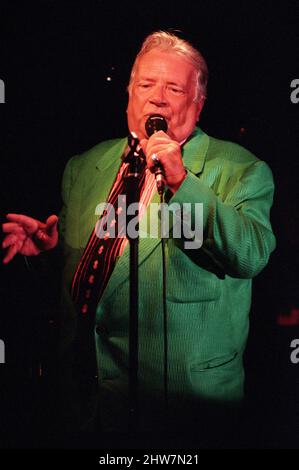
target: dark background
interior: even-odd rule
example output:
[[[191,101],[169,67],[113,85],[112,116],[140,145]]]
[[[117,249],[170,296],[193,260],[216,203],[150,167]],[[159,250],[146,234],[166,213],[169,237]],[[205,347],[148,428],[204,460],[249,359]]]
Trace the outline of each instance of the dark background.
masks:
[[[174,29],[200,49],[207,61],[210,73],[207,101],[199,124],[210,135],[240,143],[269,164],[274,174],[276,190],[272,219],[278,247],[265,270],[255,279],[250,335],[245,360],[247,375],[247,411],[243,447],[298,447],[299,415],[299,364],[291,364],[290,357],[292,339],[299,338],[298,319],[288,326],[278,324],[279,314],[289,318],[292,309],[299,309],[298,282],[298,122],[299,106],[290,102],[291,80],[299,78],[298,61],[298,30],[299,26],[297,2],[237,2],[185,1],[177,5],[172,2],[48,1],[16,3],[1,2],[0,11],[0,78],[5,81],[6,103],[0,106],[1,196],[2,222],[6,212],[19,212],[43,219],[52,213],[58,213],[61,204],[60,187],[63,169],[69,157],[89,148],[104,139],[126,135],[126,87],[132,63],[145,35],[157,29]],[[52,406],[56,399],[52,378],[55,374],[55,347],[57,339],[57,300],[59,296],[59,281],[55,269],[55,262],[43,257],[27,262],[22,256],[3,269],[0,334],[6,348],[6,364],[0,364],[2,447],[41,447],[51,434]]]

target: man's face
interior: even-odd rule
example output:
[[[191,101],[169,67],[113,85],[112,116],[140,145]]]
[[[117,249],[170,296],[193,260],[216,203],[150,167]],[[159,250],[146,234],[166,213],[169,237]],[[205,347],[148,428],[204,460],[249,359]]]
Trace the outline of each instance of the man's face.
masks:
[[[159,114],[165,117],[168,125],[168,129],[167,134],[174,140],[181,142],[187,138],[192,132],[195,126],[201,111],[203,104],[203,99],[198,102],[193,102],[196,95],[196,71],[193,65],[182,57],[172,52],[166,52],[158,49],[154,49],[142,56],[137,65],[136,72],[129,97],[127,112],[129,130],[135,132],[140,140],[147,137],[145,129],[145,123],[149,116],[153,114]]]

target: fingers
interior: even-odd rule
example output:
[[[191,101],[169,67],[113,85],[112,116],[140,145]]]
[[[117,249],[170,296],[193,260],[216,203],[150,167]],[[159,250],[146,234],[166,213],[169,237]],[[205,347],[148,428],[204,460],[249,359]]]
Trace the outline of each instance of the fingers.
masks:
[[[24,240],[26,236],[22,233],[11,233],[5,237],[2,243],[2,248],[5,249],[9,248],[8,249],[4,258],[3,259],[3,263],[6,264],[10,262],[13,258],[20,250],[23,245]]]
[[[46,224],[27,216],[20,214],[15,214],[11,213],[6,215],[9,222],[3,223],[2,228],[3,232],[8,235],[3,239],[2,247],[7,250],[5,257],[3,259],[3,263],[6,264],[10,262],[18,252],[27,256],[30,256],[39,254],[41,250],[47,250],[55,247],[58,241],[58,233],[57,228],[58,218],[56,215],[52,215],[47,219]]]
[[[157,152],[152,154],[152,153],[149,152],[148,147],[149,147],[148,144],[149,140],[145,139],[143,139],[140,141],[140,145],[146,157],[146,159],[147,167],[148,167],[150,171],[154,171],[154,167],[157,166],[158,162],[158,159]],[[154,159],[153,157],[154,155]],[[155,160],[156,158],[156,162]]]
[[[169,136],[161,131],[159,131],[151,136],[148,140],[144,139],[140,142],[146,157],[147,166],[151,172],[155,172],[155,168],[158,166],[162,167],[165,175],[165,179],[168,187],[173,193],[176,192],[186,177],[186,171],[183,164],[182,153],[180,144],[176,140],[172,140]]]
[[[155,153],[154,153],[151,158],[153,162],[153,164],[156,165],[154,166],[159,165],[159,158],[157,154]]]
[[[146,155],[146,151],[148,140],[149,139],[141,139],[139,143],[145,155]]]
[[[172,141],[169,136],[162,131],[159,131],[154,134],[148,139],[144,139],[140,140],[140,144],[144,153],[147,153],[149,149],[152,145],[159,145],[159,144],[164,146],[169,144]]]
[[[18,238],[13,234],[9,234],[11,235],[6,236],[2,243],[2,248],[5,249],[12,245],[13,244],[17,242]]]
[[[46,222],[47,230],[47,231],[49,234],[54,232],[56,230],[59,218],[55,215],[50,215],[52,216],[49,216]]]
[[[7,252],[4,258],[3,259],[3,263],[6,264],[10,262],[18,252],[19,250],[18,243],[15,243],[11,245],[7,251]]]
[[[147,146],[147,164],[148,168],[152,171],[157,164],[161,164],[165,169],[165,171],[169,171],[172,172],[172,167],[182,165],[182,160],[180,148],[175,142],[168,142],[167,145],[156,144]]]
[[[39,229],[35,233],[33,239],[39,249],[46,250],[50,249],[55,247],[58,241],[58,233],[57,228],[58,218],[56,215],[52,215],[47,219],[46,224],[40,224]]]
[[[11,213],[6,216],[8,220],[12,222],[20,225],[24,227],[24,229],[30,233],[32,233],[37,230],[38,227],[40,223],[37,220],[22,214],[11,214]]]
[[[55,247],[58,241],[58,234],[57,225],[59,220],[57,216],[56,215],[52,215],[47,219],[46,223],[48,227],[47,232],[49,236],[49,248],[51,248]]]
[[[34,242],[34,243],[38,243],[39,247],[40,245],[40,241],[41,243],[45,243],[48,241],[49,237],[45,230],[41,229],[38,229],[35,233],[32,238]]]
[[[149,156],[147,158],[147,165],[150,171],[154,172],[156,168],[160,166],[161,162],[159,157],[159,153],[158,152],[154,152],[156,153],[153,153]]]
[[[5,223],[2,225],[2,229],[4,233],[24,233],[24,231],[23,227],[18,224],[14,222],[7,222],[9,223]]]

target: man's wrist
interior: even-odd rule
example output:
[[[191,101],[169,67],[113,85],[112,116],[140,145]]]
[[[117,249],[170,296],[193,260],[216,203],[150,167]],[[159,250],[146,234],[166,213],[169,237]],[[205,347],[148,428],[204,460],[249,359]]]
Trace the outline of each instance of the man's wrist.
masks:
[[[185,179],[187,175],[187,171],[188,170],[184,169],[184,173],[182,175],[175,184],[171,185],[168,185],[170,191],[174,194],[179,188]]]

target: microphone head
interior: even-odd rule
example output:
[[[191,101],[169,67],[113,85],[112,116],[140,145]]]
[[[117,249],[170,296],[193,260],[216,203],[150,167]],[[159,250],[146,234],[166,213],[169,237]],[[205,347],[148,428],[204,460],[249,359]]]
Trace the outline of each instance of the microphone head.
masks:
[[[149,137],[155,133],[161,130],[165,132],[166,134],[168,127],[167,122],[165,118],[161,115],[157,114],[152,114],[154,115],[149,116],[145,124],[145,129],[148,136]]]

